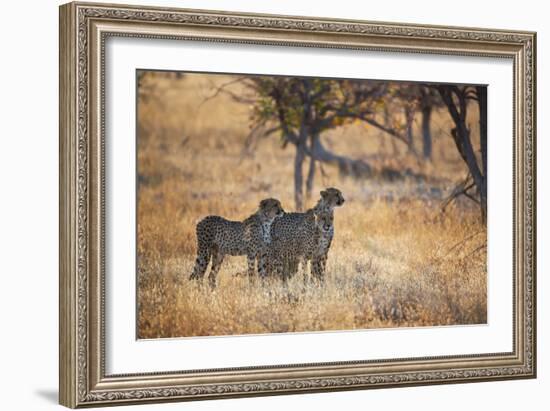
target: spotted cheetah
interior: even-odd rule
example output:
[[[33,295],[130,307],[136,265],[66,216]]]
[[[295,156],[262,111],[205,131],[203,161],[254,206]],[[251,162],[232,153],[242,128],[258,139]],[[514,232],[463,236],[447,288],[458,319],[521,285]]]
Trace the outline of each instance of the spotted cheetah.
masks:
[[[303,259],[298,257],[303,254],[299,249],[299,243],[305,237],[314,235],[315,226],[311,224],[311,220],[308,221],[308,214],[310,211],[321,215],[327,214],[332,221],[334,208],[343,205],[345,200],[340,190],[333,188],[328,188],[320,192],[321,198],[313,209],[305,213],[286,213],[274,222],[271,228],[271,234],[272,240],[277,242],[277,250],[270,253],[268,264],[274,272],[277,266],[279,270],[283,265],[283,278],[287,278],[297,271],[299,260]],[[332,223],[330,230],[324,235],[320,250],[312,261],[312,273],[322,279],[324,275],[328,253],[334,234],[334,227]]]
[[[318,262],[326,253],[332,239],[333,233],[333,213],[320,209],[313,208],[304,213],[304,218],[291,237],[282,238],[284,237],[273,238],[269,250],[268,256],[273,265],[272,272],[279,277],[286,281],[291,273],[297,270],[298,262],[302,262],[302,266],[304,270],[304,275],[307,275],[307,262],[311,260],[311,274],[316,279],[322,280],[323,274],[320,270],[323,266]],[[296,267],[292,267],[293,263]]]
[[[256,260],[258,264],[258,273],[263,279],[266,275],[266,261],[267,247],[271,240],[271,226],[274,220],[283,215],[284,211],[279,200],[270,198],[262,200],[256,213],[241,222],[228,220],[219,216],[209,216],[200,221],[196,226],[197,242],[197,257],[193,271],[189,278],[191,280],[195,279],[199,280],[203,278],[210,260],[213,261],[208,279],[211,286],[215,288],[216,278],[225,255],[239,256],[246,255],[248,264],[248,273],[251,278],[255,273]]]
[[[326,262],[328,258],[328,254],[334,234],[334,212],[324,211],[318,217],[317,223],[318,231],[319,232],[315,250],[311,259],[311,272],[314,277],[315,278],[322,281],[326,270]]]

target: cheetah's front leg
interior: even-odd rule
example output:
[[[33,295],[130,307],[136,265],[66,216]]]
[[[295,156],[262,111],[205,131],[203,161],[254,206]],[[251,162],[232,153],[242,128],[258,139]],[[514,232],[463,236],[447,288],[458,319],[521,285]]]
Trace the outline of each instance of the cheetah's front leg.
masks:
[[[269,263],[268,254],[267,252],[262,252],[258,258],[258,272],[259,276],[263,281],[268,275],[268,268]]]
[[[254,280],[255,272],[256,260],[256,256],[253,254],[248,254],[247,257],[248,273],[248,277],[251,282]]]
[[[321,283],[325,282],[324,281],[324,273],[326,264],[326,260],[325,259],[324,261],[322,257],[318,259],[313,259],[311,262],[311,270],[312,278],[318,282]]]

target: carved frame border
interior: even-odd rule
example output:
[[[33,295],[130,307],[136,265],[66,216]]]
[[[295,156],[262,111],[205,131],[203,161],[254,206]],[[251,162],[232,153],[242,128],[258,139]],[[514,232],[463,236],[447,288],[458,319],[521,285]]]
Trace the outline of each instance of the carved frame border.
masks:
[[[535,141],[536,33],[525,32],[321,19],[311,18],[83,3],[70,3],[60,7],[60,403],[70,407],[93,406],[156,401],[209,399],[228,397],[464,382],[519,378],[534,378],[536,374],[536,196],[535,188],[536,150]],[[508,57],[514,60],[514,243],[515,296],[514,352],[478,355],[260,367],[132,375],[106,376],[104,370],[104,320],[103,316],[104,270],[104,129],[104,44],[109,35],[149,38],[187,39],[272,45],[349,48],[367,50],[388,50],[407,53],[424,53]]]

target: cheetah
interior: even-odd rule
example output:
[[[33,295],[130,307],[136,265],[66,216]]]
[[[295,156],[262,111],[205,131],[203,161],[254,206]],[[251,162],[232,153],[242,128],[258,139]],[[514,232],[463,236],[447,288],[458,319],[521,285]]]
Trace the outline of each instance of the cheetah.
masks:
[[[315,249],[311,261],[311,272],[315,279],[322,281],[324,280],[324,276],[326,269],[326,262],[328,258],[328,254],[334,235],[334,212],[324,211],[318,215],[316,223],[317,224],[318,236]]]
[[[308,235],[313,235],[313,231],[307,231],[315,228],[310,221],[306,223],[308,212],[304,213],[286,213],[275,221],[271,228],[271,234],[272,240],[277,242],[277,250],[271,253],[269,258],[268,265],[273,268],[277,266],[280,270],[281,264],[280,259],[283,263],[283,278],[287,278],[296,272],[298,267],[299,259],[297,254],[302,254],[299,249],[296,238],[300,239]],[[311,211],[320,215],[328,214],[332,220],[334,208],[344,205],[345,200],[340,190],[333,188],[328,188],[320,192],[321,197],[316,205]],[[321,279],[323,278],[329,251],[334,233],[334,227],[332,223],[330,230],[324,237],[322,243],[322,250],[317,253],[316,257],[312,262],[312,272]]]
[[[313,208],[304,213],[304,217],[299,227],[294,231],[293,236],[284,238],[280,237],[272,239],[268,256],[273,265],[272,270],[276,275],[286,281],[294,268],[290,265],[295,264],[295,271],[300,260],[304,271],[304,279],[306,279],[307,272],[307,262],[311,260],[311,275],[318,280],[322,280],[323,274],[320,270],[323,266],[317,262],[324,257],[330,245],[333,234],[333,213],[320,209]]]
[[[231,221],[219,216],[208,216],[199,222],[196,227],[197,241],[197,256],[194,268],[189,278],[191,280],[199,280],[203,278],[210,260],[213,261],[208,279],[212,288],[216,286],[216,278],[225,255],[237,256],[246,255],[248,264],[248,277],[253,277],[255,273],[256,260],[258,264],[258,273],[261,278],[266,278],[266,261],[267,247],[271,240],[271,226],[274,220],[283,215],[284,211],[279,200],[272,198],[261,200],[258,210],[244,221]]]

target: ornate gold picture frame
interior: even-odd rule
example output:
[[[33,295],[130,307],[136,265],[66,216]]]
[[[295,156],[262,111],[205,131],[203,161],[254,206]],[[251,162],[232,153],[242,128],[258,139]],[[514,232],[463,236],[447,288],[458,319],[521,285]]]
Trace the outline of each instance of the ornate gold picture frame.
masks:
[[[435,384],[531,378],[536,377],[536,122],[536,34],[530,32],[319,19],[313,18],[83,3],[68,3],[60,8],[60,403],[70,408],[149,402],[177,401]],[[340,362],[270,365],[267,357],[264,366],[179,370],[130,374],[106,374],[105,255],[105,178],[105,106],[106,86],[105,77],[105,41],[115,37],[245,44],[264,46],[309,47],[458,56],[496,57],[513,61],[513,240],[513,330],[511,351],[482,354],[360,360],[353,358]]]

